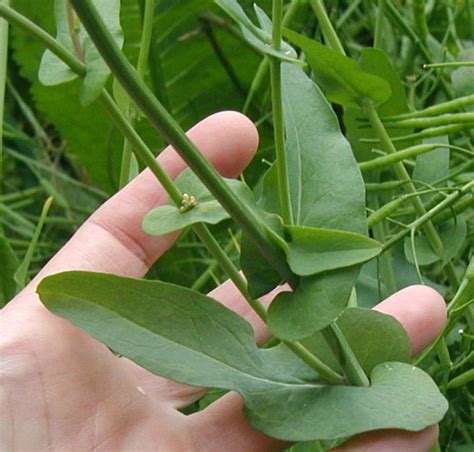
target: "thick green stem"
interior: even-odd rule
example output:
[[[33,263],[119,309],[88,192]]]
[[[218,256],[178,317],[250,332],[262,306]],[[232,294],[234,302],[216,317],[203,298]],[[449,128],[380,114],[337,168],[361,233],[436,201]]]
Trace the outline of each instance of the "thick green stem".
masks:
[[[331,23],[324,6],[321,0],[308,0],[317,18],[322,29],[323,33],[325,39],[333,49],[338,51],[345,56],[345,51],[334,28]]]
[[[329,383],[335,385],[341,385],[345,384],[345,379],[331,368],[321,361],[315,356],[299,342],[284,342],[287,347],[291,350],[307,364],[313,369],[317,371],[322,378]]]
[[[336,356],[344,371],[345,376],[348,382],[355,386],[368,387],[370,386],[370,382],[348,342],[339,326],[334,322],[322,331],[323,335],[334,354]]]
[[[242,228],[259,251],[290,284],[296,286],[297,280],[287,265],[266,235],[261,221],[244,205],[228,187],[223,179],[204,157],[186,135],[179,125],[162,105],[139,77],[134,69],[117,46],[98,13],[90,0],[71,0],[72,4],[94,43],[114,75],[138,106],[161,133],[166,140],[170,143],[232,217]]]
[[[283,111],[281,77],[281,60],[271,57],[270,59],[273,120],[275,149],[276,153],[276,161],[278,177],[279,199],[280,199],[281,213],[284,223],[289,225],[293,224],[293,220],[287,163],[285,148],[285,137]],[[282,28],[282,14],[283,0],[273,0],[273,31],[272,38],[273,46],[278,52],[281,48]]]

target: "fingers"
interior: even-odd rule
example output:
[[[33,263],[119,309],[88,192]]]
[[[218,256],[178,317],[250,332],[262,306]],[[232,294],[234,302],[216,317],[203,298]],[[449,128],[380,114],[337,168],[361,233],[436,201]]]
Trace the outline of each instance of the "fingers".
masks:
[[[173,234],[161,237],[150,237],[141,230],[141,225],[144,215],[152,208],[167,202],[167,194],[150,171],[146,170],[95,212],[66,245],[49,263],[34,280],[33,286],[46,275],[68,270],[82,270],[107,272],[134,277],[140,277],[144,275],[151,264],[171,246],[177,235]],[[258,136],[254,125],[243,115],[233,112],[222,112],[205,119],[189,131],[188,135],[200,150],[217,169],[226,177],[237,177],[252,158],[258,145]],[[174,179],[187,166],[172,148],[167,148],[158,158],[159,162]]]
[[[374,309],[378,311],[395,317],[403,326],[407,332],[411,343],[412,354],[415,355],[419,353],[437,338],[443,329],[447,316],[446,305],[444,300],[440,294],[428,286],[417,285],[408,287],[394,294],[378,305]]]
[[[441,332],[446,320],[446,307],[441,295],[429,287],[423,286],[411,286],[396,293],[378,305],[375,309],[386,314],[394,316],[406,329],[412,346],[412,353],[416,354],[433,341]],[[219,425],[224,416],[231,416],[232,421],[225,425],[225,434],[230,438],[236,437],[241,438],[242,450],[283,450],[282,443],[259,433],[256,437],[255,431],[244,417],[241,409],[242,403],[241,398],[235,394],[228,394],[204,410],[190,417],[192,428],[198,429],[202,437],[210,440],[214,432],[214,426]],[[364,450],[383,451],[413,450],[419,451],[428,450],[434,441],[436,430],[434,427],[420,432],[408,432],[393,430],[359,435],[356,440],[364,446],[359,449],[351,449],[352,441],[340,451]],[[258,334],[266,335],[265,327],[255,323]],[[416,448],[403,447],[397,449],[398,445],[409,445],[414,444]],[[236,299],[230,305],[235,309],[239,304]],[[373,449],[367,449],[367,445],[371,445],[373,441],[377,441]],[[248,443],[243,444],[244,438],[248,438]],[[254,444],[258,444],[259,448],[254,448]],[[384,448],[376,447],[381,444]],[[226,445],[222,442],[221,447]],[[420,445],[424,446],[417,449]]]

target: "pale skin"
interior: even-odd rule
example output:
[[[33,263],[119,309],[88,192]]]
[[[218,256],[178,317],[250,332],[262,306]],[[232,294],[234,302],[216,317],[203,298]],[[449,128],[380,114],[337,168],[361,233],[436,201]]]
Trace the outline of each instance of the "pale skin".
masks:
[[[148,236],[141,231],[141,219],[149,209],[166,202],[167,196],[150,172],[146,171],[99,208],[45,267],[30,285],[0,312],[0,450],[25,451],[59,450],[142,451],[278,451],[288,446],[253,429],[241,414],[242,400],[237,394],[230,393],[203,411],[187,417],[177,410],[192,403],[206,393],[203,389],[178,384],[152,374],[124,358],[117,358],[103,345],[45,309],[34,292],[38,282],[47,275],[74,269],[111,273],[138,278],[144,276],[149,268],[174,242],[176,235],[156,238]],[[252,159],[258,144],[258,135],[252,123],[239,113],[223,112],[204,120],[190,131],[189,135],[209,161],[226,177],[236,177]],[[424,286],[412,286],[397,293],[377,306],[377,310],[394,316],[403,324],[410,338],[413,354],[420,353],[441,331],[446,319],[445,303],[438,293]],[[428,451],[436,440],[438,427],[431,427],[421,432],[383,431],[361,435],[337,451]],[[249,320],[254,327],[258,344],[269,336],[265,327],[244,301],[232,284],[226,283],[209,294]],[[173,178],[185,168],[185,164],[172,149],[167,149],[158,159]],[[271,296],[266,296],[264,302],[271,302]]]

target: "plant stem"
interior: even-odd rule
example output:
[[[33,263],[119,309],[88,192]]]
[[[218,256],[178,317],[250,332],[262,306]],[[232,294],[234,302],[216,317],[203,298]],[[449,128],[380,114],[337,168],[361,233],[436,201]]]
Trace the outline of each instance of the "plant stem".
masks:
[[[325,8],[321,0],[308,0],[318,20],[323,32],[325,39],[333,49],[338,51],[345,56],[345,51],[339,39],[335,30],[330,21]]]
[[[179,125],[138,76],[135,71],[116,44],[90,0],[71,0],[76,12],[97,48],[115,76],[138,106],[161,133],[166,140],[171,144],[209,190],[227,211],[237,224],[239,224],[259,251],[291,285],[296,286],[297,282],[296,278],[268,238],[260,220],[244,205],[228,187],[223,179],[204,157],[186,135]]]
[[[425,41],[428,35],[428,28],[426,20],[425,9],[425,0],[412,0],[412,8],[414,20],[416,26],[418,30],[418,34],[423,42]]]
[[[137,74],[140,79],[144,80],[145,73],[148,63],[151,44],[152,38],[154,15],[155,0],[145,0],[145,6],[143,16],[142,37],[141,35],[140,49],[137,66]]]
[[[375,48],[382,49],[382,43],[383,29],[385,14],[385,0],[379,0],[378,5],[375,28],[373,47]]]
[[[459,62],[450,62],[438,63],[424,64],[423,67],[424,69],[437,68],[452,68],[469,67],[473,67],[474,65],[474,61],[463,61]]]
[[[378,137],[383,148],[388,154],[396,154],[397,150],[389,136],[372,102],[369,101],[364,104],[364,109],[368,117],[374,131]],[[444,249],[443,244],[432,222],[428,221],[425,225],[425,230],[429,241],[432,247],[438,256],[442,257],[444,253]],[[402,181],[406,182],[403,187],[406,192],[410,194],[416,193],[416,188],[411,180],[410,176],[402,162],[398,161],[393,166],[398,179]],[[426,211],[421,200],[417,195],[410,198],[416,213],[420,216],[424,215]],[[457,286],[458,283],[453,281],[453,285]]]
[[[453,389],[461,387],[466,385],[473,381],[474,381],[474,369],[471,369],[449,381],[447,385],[447,389]]]
[[[269,66],[269,58],[264,58],[261,62],[256,72],[254,79],[253,79],[243,108],[243,112],[246,113],[248,110],[253,100],[255,95],[259,90],[266,77]],[[292,0],[284,14],[282,20],[282,27],[288,26],[291,21],[299,8],[302,4],[300,0]]]
[[[430,221],[437,215],[444,210],[448,208],[456,202],[460,197],[469,192],[474,188],[474,181],[471,181],[462,187],[456,192],[449,195],[441,202],[407,226],[407,228],[399,232],[382,245],[382,253],[409,234],[412,228],[418,228]]]
[[[282,219],[285,224],[289,225],[293,224],[293,220],[287,163],[285,148],[285,136],[283,114],[282,89],[281,82],[281,60],[271,57],[270,60],[271,84],[274,136],[276,156],[276,162],[278,174],[278,185]],[[278,51],[281,49],[282,25],[282,18],[283,0],[273,0],[273,24],[272,41],[274,49]]]
[[[291,350],[298,356],[307,364],[312,368],[317,371],[322,378],[329,383],[335,385],[343,385],[345,382],[344,378],[336,372],[331,368],[321,361],[315,356],[305,347],[301,343],[297,342],[284,342],[287,347]]]
[[[369,387],[370,383],[358,360],[339,326],[334,322],[322,331],[323,336],[344,370],[346,378],[353,386]]]
[[[206,246],[210,253],[233,282],[239,291],[250,305],[263,321],[266,321],[266,310],[259,300],[251,297],[248,292],[247,283],[225,252],[206,226],[203,223],[194,225],[193,229],[194,231]]]
[[[4,179],[3,174],[3,126],[4,118],[5,96],[7,77],[8,56],[9,34],[9,25],[7,21],[0,19],[0,196],[3,192],[3,183]],[[10,0],[4,0],[4,4],[8,6]]]

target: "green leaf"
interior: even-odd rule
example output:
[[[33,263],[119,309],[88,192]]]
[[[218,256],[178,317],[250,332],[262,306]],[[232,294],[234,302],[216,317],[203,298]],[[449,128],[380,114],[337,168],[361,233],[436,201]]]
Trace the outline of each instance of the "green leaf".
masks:
[[[293,441],[337,438],[375,429],[394,428],[418,431],[440,421],[447,408],[447,403],[430,377],[420,370],[409,365],[400,363],[388,363],[377,366],[371,373],[371,387],[327,386],[318,382],[314,372],[293,355],[286,353],[279,347],[262,351],[256,347],[253,329],[248,322],[210,298],[193,291],[162,282],[130,279],[107,274],[97,274],[81,272],[68,272],[44,278],[37,289],[43,302],[51,310],[105,343],[108,347],[153,372],[183,383],[238,391],[245,399],[245,414],[256,428],[273,437]]]
[[[401,114],[409,112],[408,104],[405,93],[405,89],[399,76],[388,56],[383,50],[377,49],[362,49],[359,63],[360,67],[366,72],[382,78],[389,83],[391,91],[390,97],[376,108],[381,117]],[[373,129],[369,127],[368,118],[359,108],[355,109],[350,108],[345,111],[344,117],[344,121],[347,131],[347,136],[351,144],[358,161],[366,161],[378,156],[372,152],[373,147],[379,147],[371,143],[361,143],[360,140],[366,138],[376,138]],[[388,127],[387,131],[391,137],[395,137],[408,134],[413,130],[393,127]],[[406,147],[408,142],[394,143],[400,148]]]
[[[0,308],[7,304],[16,294],[16,283],[14,279],[14,276],[20,264],[7,239],[0,230],[0,260],[1,264],[0,279]]]
[[[162,235],[179,230],[191,225],[202,222],[210,224],[216,224],[230,217],[226,210],[225,210],[191,170],[187,169],[177,177],[176,183],[183,193],[194,197],[197,203],[196,205],[183,212],[180,208],[174,205],[169,205],[161,206],[152,210],[145,216],[142,226],[145,232],[152,235]],[[239,180],[231,179],[226,179],[226,183],[235,194],[252,209],[256,209],[256,204],[253,198],[253,194],[246,184]]]
[[[444,246],[444,254],[442,258],[443,266],[456,256],[463,246],[467,233],[467,225],[464,217],[461,215],[455,219],[445,222],[438,227],[439,233]],[[433,250],[427,237],[423,234],[415,237],[415,249],[417,260],[419,265],[430,265],[441,260],[439,256]],[[408,262],[414,264],[414,258],[412,246],[410,238],[406,238],[404,242],[404,248],[405,256]]]
[[[360,109],[365,100],[370,99],[377,105],[387,100],[391,94],[391,90],[389,84],[381,78],[364,71],[356,61],[339,53],[335,50],[327,47],[318,42],[290,30],[285,29],[284,35],[292,42],[300,47],[304,52],[308,62],[314,72],[317,84],[325,91],[328,100],[347,107]]]
[[[81,95],[81,103],[84,107],[95,101],[103,89],[111,73],[109,68],[103,60],[84,28],[77,22],[72,25],[82,52],[86,68],[86,76],[84,80]],[[68,82],[77,77],[69,68],[69,67],[50,51],[46,50],[42,59],[39,71],[39,80],[47,86],[51,86]],[[93,3],[113,37],[116,44],[121,48],[124,40],[120,22],[120,0],[94,0]],[[68,17],[67,4],[65,0],[55,0],[55,15],[57,31],[56,41],[65,47],[72,53],[76,53],[71,35],[70,26]]]
[[[347,267],[365,262],[379,255],[382,248],[380,243],[363,235],[351,232],[301,226],[285,226],[285,231],[289,237],[287,252],[288,263],[292,271],[298,275],[308,276],[327,271]]]
[[[296,225],[301,226],[346,231],[358,234],[367,234],[364,183],[349,144],[341,132],[337,117],[316,84],[298,67],[284,63],[282,67],[282,89],[286,137],[286,144],[292,208]],[[274,300],[268,314],[268,320],[275,335],[288,337],[306,337],[323,328],[337,317],[346,306],[358,273],[358,268],[348,268],[305,280],[294,293],[282,294]],[[277,213],[280,209],[277,196],[275,166],[269,170],[264,179],[262,205],[266,210]],[[319,317],[320,310],[326,313]]]
[[[272,46],[272,42],[271,21],[262,9],[255,7],[258,20],[262,28],[256,27],[236,0],[215,0],[215,3],[231,17],[239,25],[242,32],[247,41],[257,49],[262,52],[271,56],[276,57],[284,61],[288,61],[300,63],[297,59],[297,55],[293,48],[286,43],[282,41],[282,51],[276,51]]]
[[[358,270],[350,267],[343,272],[332,271],[325,274],[302,278],[300,284],[294,292],[282,292],[273,300],[269,308],[267,318],[267,324],[274,335],[283,340],[295,341],[307,338],[336,320],[346,307],[351,291],[353,283],[357,276]]]

